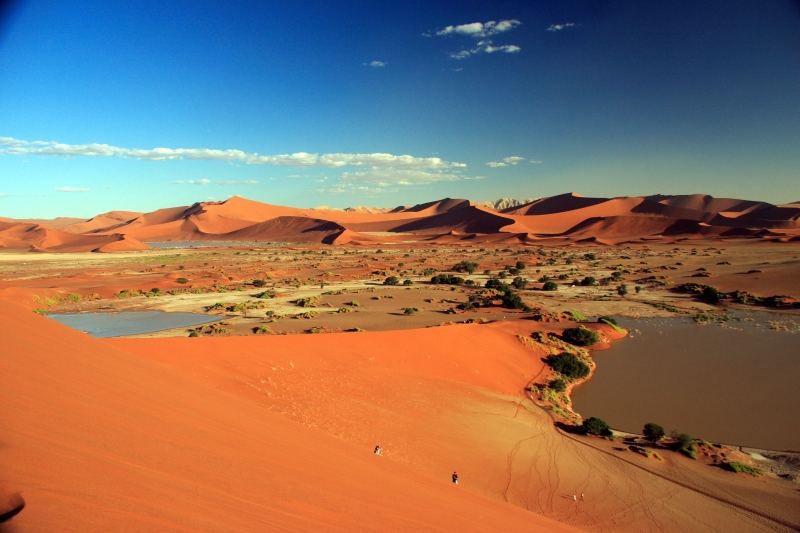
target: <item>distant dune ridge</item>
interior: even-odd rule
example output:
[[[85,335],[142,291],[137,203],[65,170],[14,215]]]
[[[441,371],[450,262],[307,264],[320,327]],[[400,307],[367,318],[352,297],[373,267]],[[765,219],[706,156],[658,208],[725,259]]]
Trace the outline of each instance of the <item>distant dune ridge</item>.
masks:
[[[175,241],[248,241],[309,242],[327,244],[360,244],[415,240],[451,242],[455,241],[541,243],[565,244],[582,243],[612,244],[691,239],[749,238],[788,242],[800,240],[800,202],[775,205],[765,202],[714,197],[701,194],[594,198],[568,193],[555,196],[523,201],[505,198],[492,202],[475,203],[468,200],[447,198],[408,207],[404,206],[388,209],[360,207],[343,209],[321,208],[307,209],[273,205],[234,196],[222,202],[200,202],[193,205],[161,209],[150,213],[111,211],[86,220],[63,217],[51,220],[18,220],[0,217],[0,248],[35,251],[96,252],[134,251],[148,248],[146,242]]]

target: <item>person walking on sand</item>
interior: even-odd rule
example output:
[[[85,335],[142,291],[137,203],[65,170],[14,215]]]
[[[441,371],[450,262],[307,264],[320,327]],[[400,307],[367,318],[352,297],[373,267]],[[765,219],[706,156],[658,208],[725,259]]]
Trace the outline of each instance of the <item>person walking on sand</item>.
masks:
[[[577,495],[573,494],[572,497],[573,501],[577,501]]]
[[[454,471],[451,476],[452,482],[453,484],[458,485],[459,483],[459,477],[457,472],[455,471]]]
[[[382,456],[382,449],[380,445],[376,445],[374,449],[374,453],[375,455]]]
[[[585,497],[584,493],[581,493],[580,496],[580,500],[583,501],[584,501]]]

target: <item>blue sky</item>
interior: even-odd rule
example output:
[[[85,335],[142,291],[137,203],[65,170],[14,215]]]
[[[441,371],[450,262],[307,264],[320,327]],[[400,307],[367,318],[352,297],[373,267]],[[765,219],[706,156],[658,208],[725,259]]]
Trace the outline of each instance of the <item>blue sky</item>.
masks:
[[[133,2],[88,0],[84,2],[18,1],[0,14],[0,217],[86,216],[112,209],[147,210],[236,194],[271,203],[302,206],[399,205],[449,196],[485,200],[502,196],[535,197],[570,191],[601,196],[698,192],[779,202],[800,200],[800,6],[793,0],[650,2],[556,1],[490,2]]]

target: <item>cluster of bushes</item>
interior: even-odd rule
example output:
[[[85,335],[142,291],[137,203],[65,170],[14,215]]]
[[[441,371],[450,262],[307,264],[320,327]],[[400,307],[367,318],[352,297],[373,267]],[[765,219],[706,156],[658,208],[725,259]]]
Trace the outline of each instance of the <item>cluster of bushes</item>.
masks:
[[[516,309],[520,310],[529,311],[530,309],[524,302],[520,296],[509,288],[503,292],[502,297],[502,307],[509,309]]]
[[[545,361],[552,369],[570,380],[580,379],[587,376],[590,370],[589,366],[582,360],[573,354],[565,352],[559,354],[546,356]]]
[[[497,278],[490,278],[485,284],[485,288],[489,289],[493,289],[503,291],[508,289],[508,285]]]
[[[612,433],[608,424],[602,419],[594,417],[589,417],[583,421],[581,428],[584,434],[606,437],[611,437]]]
[[[665,432],[663,427],[657,424],[651,422],[645,424],[643,428],[643,434],[646,439],[651,442],[655,444],[665,436]]]
[[[296,301],[292,302],[301,307],[316,307],[319,303],[319,298],[315,296],[310,296],[312,297],[308,297],[295,300]]]
[[[756,467],[752,466],[740,462],[734,461],[726,462],[721,465],[722,468],[729,471],[737,473],[746,473],[755,477],[759,477],[762,473],[761,470]]]
[[[568,328],[563,331],[562,336],[563,340],[571,344],[578,346],[588,346],[597,343],[599,340],[599,336],[596,331],[581,326],[573,328]]]
[[[509,309],[517,309],[527,311],[531,310],[524,302],[520,296],[512,290],[512,286],[505,283],[496,278],[490,278],[485,284],[485,288],[497,290],[501,293],[502,306]],[[517,287],[528,282],[522,278],[518,278],[519,281],[515,280],[517,282],[511,284]]]
[[[694,440],[688,433],[683,433],[673,432],[671,436],[674,440],[674,448],[680,453],[690,458],[695,459],[697,454],[696,448],[694,444]]]
[[[437,274],[431,278],[431,284],[436,284],[463,285],[465,283],[465,279],[461,277],[453,275],[447,274]]]
[[[466,273],[473,274],[476,270],[478,265],[474,262],[468,261],[461,261],[453,266],[451,270],[455,272]]]
[[[698,299],[709,304],[716,305],[725,300],[729,300],[735,303],[762,306],[774,308],[800,308],[800,302],[788,296],[775,295],[767,297],[756,296],[745,291],[737,290],[729,292],[724,292],[719,290],[712,286],[694,283],[684,283],[673,288],[672,290],[679,293],[692,294]]]
[[[567,387],[567,383],[564,379],[560,378],[555,378],[557,379],[550,380],[547,385],[548,387],[556,392],[564,392]]]

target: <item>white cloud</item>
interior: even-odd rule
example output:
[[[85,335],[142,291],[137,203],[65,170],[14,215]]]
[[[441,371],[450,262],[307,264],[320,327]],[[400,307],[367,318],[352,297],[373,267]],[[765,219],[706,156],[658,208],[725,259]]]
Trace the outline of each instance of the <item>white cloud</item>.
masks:
[[[465,24],[447,26],[435,32],[437,36],[461,35],[478,39],[477,43],[473,46],[449,53],[451,59],[462,60],[481,53],[517,53],[521,51],[521,47],[513,44],[506,44],[496,45],[489,37],[512,30],[522,23],[515,19],[497,21],[477,22]]]
[[[406,187],[423,186],[438,182],[445,182],[462,180],[483,179],[479,176],[465,176],[459,170],[439,169],[428,170],[424,169],[397,169],[378,167],[343,172],[338,180],[327,187],[317,190],[321,192],[337,194],[344,193],[363,193],[372,194],[398,192]]]
[[[563,23],[558,23],[549,25],[546,29],[546,31],[553,32],[558,32],[570,28],[574,27],[576,24],[572,22],[565,22]]]
[[[464,35],[479,38],[483,38],[512,30],[521,24],[520,20],[511,19],[506,20],[481,22],[476,22],[458,25],[449,25],[435,32],[439,36],[456,35]]]
[[[352,182],[369,183],[373,186],[377,187],[423,185],[436,182],[449,181],[455,181],[465,178],[460,174],[448,171],[437,171],[409,169],[389,169],[374,167],[370,169],[342,173],[341,178],[341,182]]]
[[[384,61],[378,60],[373,60],[366,63],[362,65],[374,68],[382,68],[386,67],[388,63]]]
[[[121,147],[105,144],[68,144],[51,141],[28,141],[7,137],[0,137],[0,155],[41,156],[119,157],[153,161],[176,160],[206,160],[236,162],[254,165],[288,166],[299,167],[354,167],[367,166],[391,168],[437,169],[466,168],[464,163],[447,161],[439,157],[422,157],[384,153],[318,153],[298,152],[287,154],[264,155],[236,149],[192,148],[165,148],[161,147],[146,149]]]
[[[80,193],[89,192],[90,188],[86,187],[66,186],[62,186],[54,188],[57,192],[68,193]]]
[[[541,160],[529,160],[529,163],[532,164],[541,164],[544,162]]]
[[[490,161],[485,164],[492,168],[498,168],[517,165],[525,160],[525,158],[520,156],[508,156],[498,161]]]
[[[499,52],[506,53],[517,53],[521,51],[520,47],[516,45],[503,45],[495,46],[491,41],[487,40],[478,42],[476,46],[469,49],[464,49],[450,54],[450,58],[459,60],[467,58],[480,53],[488,53],[490,54]]]

